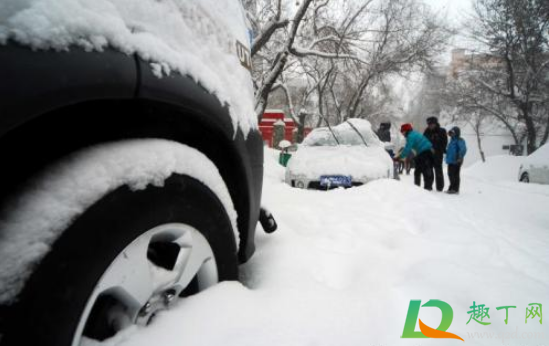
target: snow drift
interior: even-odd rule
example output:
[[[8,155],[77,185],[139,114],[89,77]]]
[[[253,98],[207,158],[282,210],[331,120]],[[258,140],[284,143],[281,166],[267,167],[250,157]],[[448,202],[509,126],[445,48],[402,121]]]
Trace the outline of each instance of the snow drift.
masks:
[[[468,345],[541,345],[547,339],[473,339],[474,332],[511,333],[544,333],[548,337],[547,328],[536,320],[524,322],[524,310],[528,303],[538,302],[545,305],[549,288],[549,215],[546,211],[549,196],[532,193],[526,184],[513,183],[513,188],[492,185],[490,181],[464,177],[461,196],[453,196],[424,190],[413,186],[412,177],[404,176],[402,182],[386,179],[376,181],[357,188],[324,192],[294,189],[280,182],[275,151],[265,154],[266,166],[264,197],[277,220],[280,229],[272,234],[257,233],[257,253],[241,269],[242,284],[228,281],[184,300],[172,310],[161,313],[149,327],[137,329],[108,345],[130,346],[167,345],[205,346],[210,345],[247,346],[314,345],[319,346],[418,345],[418,339],[400,339],[410,299],[440,299],[452,305],[454,316],[449,331],[463,337]],[[490,308],[490,326],[482,326],[473,321],[467,325],[473,300]],[[435,327],[440,323],[440,310],[424,308],[419,315],[425,324]],[[462,341],[440,339],[420,342],[426,344],[456,346]],[[509,325],[504,324],[505,311],[497,311],[495,307],[514,304],[518,308],[509,310]]]
[[[491,156],[486,158],[486,162],[478,161],[470,167],[464,170],[465,175],[477,178],[500,181],[518,181],[519,168],[525,159],[524,157],[516,156],[503,155],[501,156]]]

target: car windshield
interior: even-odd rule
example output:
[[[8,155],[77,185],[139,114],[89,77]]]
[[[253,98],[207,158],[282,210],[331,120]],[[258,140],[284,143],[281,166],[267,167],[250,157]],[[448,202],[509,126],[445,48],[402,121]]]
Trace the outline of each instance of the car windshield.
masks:
[[[337,143],[334,136],[338,136],[327,128],[318,128],[314,130],[304,139],[303,144],[307,146],[336,146],[339,141],[339,137]]]
[[[379,139],[371,128],[371,125],[368,121],[360,119],[353,119],[331,128],[326,127],[318,128],[312,131],[305,139],[303,143],[306,146],[335,146],[339,145],[354,146],[378,146],[380,143]]]

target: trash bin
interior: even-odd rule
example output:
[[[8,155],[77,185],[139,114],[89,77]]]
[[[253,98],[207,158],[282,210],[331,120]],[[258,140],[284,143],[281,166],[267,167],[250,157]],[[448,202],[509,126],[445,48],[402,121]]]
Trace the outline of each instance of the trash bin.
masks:
[[[279,162],[282,166],[286,167],[288,163],[288,162],[292,155],[289,153],[282,151],[281,151],[279,155]]]

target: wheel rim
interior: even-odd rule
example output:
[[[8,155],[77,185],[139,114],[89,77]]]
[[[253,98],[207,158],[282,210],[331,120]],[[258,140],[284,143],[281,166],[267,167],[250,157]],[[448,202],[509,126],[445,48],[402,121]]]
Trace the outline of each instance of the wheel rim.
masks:
[[[94,289],[83,311],[71,346],[79,346],[105,340],[112,337],[131,325],[148,325],[159,311],[165,310],[181,296],[200,291],[218,283],[218,277],[216,261],[211,247],[205,237],[193,227],[182,224],[166,224],[154,228],[142,234],[120,252],[104,273]]]

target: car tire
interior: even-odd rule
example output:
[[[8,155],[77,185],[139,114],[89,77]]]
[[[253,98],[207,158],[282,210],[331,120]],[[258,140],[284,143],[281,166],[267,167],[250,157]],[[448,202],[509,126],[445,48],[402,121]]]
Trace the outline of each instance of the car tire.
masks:
[[[134,191],[124,186],[108,194],[90,207],[72,223],[52,246],[51,250],[39,264],[27,282],[16,303],[10,308],[7,326],[0,344],[8,346],[23,345],[62,346],[79,345],[83,337],[98,340],[110,338],[120,330],[120,320],[110,321],[113,311],[106,312],[101,310],[115,309],[122,312],[120,316],[126,314],[129,309],[124,300],[113,294],[102,292],[92,304],[90,297],[97,293],[98,285],[107,273],[135,240],[162,225],[185,225],[186,229],[197,230],[211,248],[214,257],[218,281],[236,280],[238,276],[237,251],[232,224],[222,203],[209,188],[197,180],[185,175],[174,174],[160,187],[150,185],[142,190]],[[147,246],[146,263],[153,263],[155,270],[160,266],[169,271],[169,258],[174,249],[172,240],[163,236],[156,239],[152,238]],[[181,297],[198,291],[197,276],[176,295]],[[161,253],[160,258],[154,260],[156,252]],[[143,284],[134,287],[148,287],[144,279]],[[179,255],[173,255],[172,260],[179,260]],[[150,319],[145,324],[151,321],[155,314],[151,314]],[[138,314],[143,312],[144,305]]]
[[[520,182],[526,183],[529,183],[530,182],[528,173],[524,173],[521,175]]]

